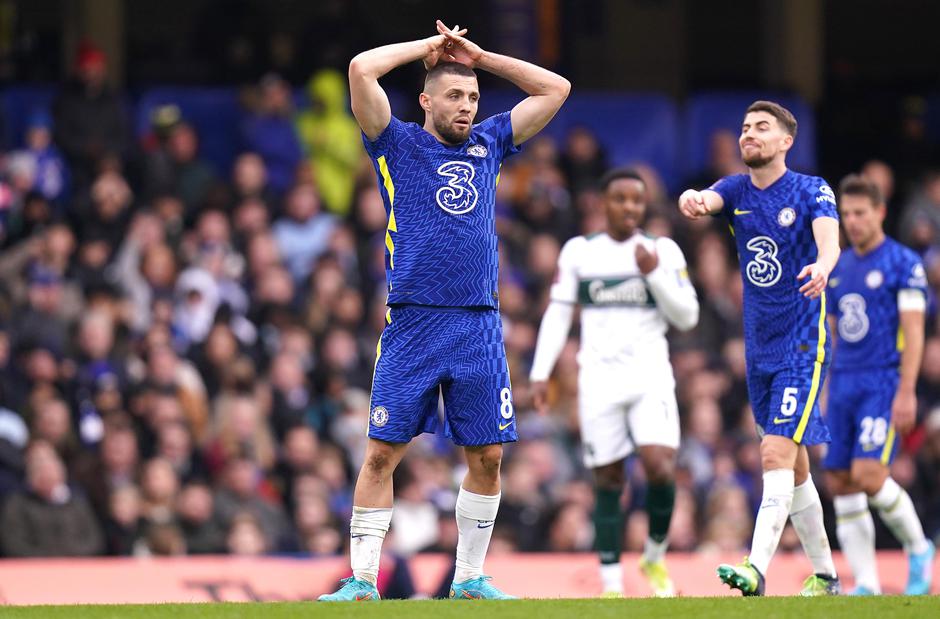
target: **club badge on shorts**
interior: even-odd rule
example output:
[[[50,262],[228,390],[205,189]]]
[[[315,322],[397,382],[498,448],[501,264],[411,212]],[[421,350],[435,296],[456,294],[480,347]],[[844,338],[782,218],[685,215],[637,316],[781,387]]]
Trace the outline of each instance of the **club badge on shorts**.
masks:
[[[387,409],[382,406],[377,406],[372,409],[371,416],[371,421],[374,426],[378,427],[382,427],[387,424],[389,415]]]

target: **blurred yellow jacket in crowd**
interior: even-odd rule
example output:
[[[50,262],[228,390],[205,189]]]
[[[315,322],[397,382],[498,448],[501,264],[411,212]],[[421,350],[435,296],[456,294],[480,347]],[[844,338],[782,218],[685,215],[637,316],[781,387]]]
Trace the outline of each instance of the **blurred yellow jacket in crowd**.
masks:
[[[357,166],[363,151],[359,128],[348,108],[348,93],[346,81],[341,73],[332,69],[324,69],[314,74],[307,86],[311,107],[297,115],[296,124],[299,135],[315,177],[319,192],[327,209],[338,215],[346,215],[350,210],[354,189]]]

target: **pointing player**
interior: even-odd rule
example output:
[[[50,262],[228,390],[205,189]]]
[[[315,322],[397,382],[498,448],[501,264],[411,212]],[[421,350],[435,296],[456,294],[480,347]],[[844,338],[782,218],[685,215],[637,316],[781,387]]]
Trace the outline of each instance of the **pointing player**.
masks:
[[[747,109],[738,143],[749,173],[725,177],[705,191],[687,190],[679,198],[680,212],[692,219],[720,212],[730,223],[737,245],[744,288],[744,322],[748,390],[761,441],[764,495],[756,517],[750,556],[738,566],[723,564],[717,569],[721,580],[746,595],[763,595],[767,570],[789,515],[816,573],[805,581],[802,595],[838,594],[839,585],[823,523],[822,508],[810,475],[806,446],[829,442],[829,432],[819,413],[818,396],[828,366],[830,343],[825,308],[825,291],[829,275],[839,258],[839,234],[834,192],[823,179],[796,173],[786,168],[785,158],[796,137],[797,123],[791,112],[774,102],[758,101]]]
[[[828,303],[833,334],[838,333],[830,380],[827,419],[833,439],[824,462],[830,487],[833,492],[839,542],[855,577],[854,595],[881,593],[875,560],[875,533],[869,505],[875,508],[905,549],[910,563],[906,594],[928,594],[930,589],[935,548],[927,539],[908,493],[890,477],[888,467],[897,451],[896,431],[905,434],[913,428],[916,416],[915,385],[923,352],[927,281],[923,265],[916,253],[883,234],[886,206],[877,186],[859,175],[849,175],[840,186],[839,213],[852,250],[844,252],[830,278]]]
[[[459,531],[455,578],[449,595],[456,599],[508,598],[481,573],[500,499],[501,443],[518,440],[497,299],[497,240],[494,221],[495,190],[501,163],[550,121],[567,97],[571,85],[566,79],[532,64],[485,50],[437,21],[437,37],[389,45],[361,53],[350,62],[349,73],[352,110],[362,130],[366,149],[373,161],[388,215],[386,266],[389,312],[377,352],[365,459],[356,484],[350,529],[352,575],[337,592],[319,598],[327,601],[379,599],[376,583],[382,543],[392,516],[392,475],[413,436],[438,429],[438,395],[443,395],[446,420],[443,431],[465,450],[468,471],[459,491],[455,512]],[[423,59],[428,72],[419,102],[426,115],[423,127],[395,119],[378,79],[399,65]],[[474,67],[507,79],[530,95],[511,110],[473,125],[480,95]]]
[[[604,595],[623,595],[623,578],[620,560],[624,520],[620,505],[624,482],[624,460],[637,449],[647,477],[646,509],[649,515],[649,532],[640,566],[656,596],[667,597],[676,594],[664,561],[675,494],[675,457],[680,435],[675,386],[665,334],[670,324],[685,331],[697,325],[699,310],[696,292],[688,280],[685,257],[673,240],[649,237],[640,228],[647,207],[647,189],[641,177],[630,169],[608,171],[601,182],[607,220],[607,232],[573,238],[564,245],[558,260],[558,274],[551,290],[551,301],[542,319],[530,378],[537,409],[545,411],[546,382],[566,341],[576,304],[581,306],[581,346],[579,354],[579,417],[585,464],[593,469],[596,487],[595,544],[599,554]]]

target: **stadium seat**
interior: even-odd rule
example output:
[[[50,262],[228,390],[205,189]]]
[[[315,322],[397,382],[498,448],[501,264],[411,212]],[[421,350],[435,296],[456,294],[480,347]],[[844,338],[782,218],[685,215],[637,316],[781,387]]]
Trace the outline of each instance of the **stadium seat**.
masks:
[[[45,110],[51,114],[52,106],[58,86],[54,85],[37,85],[33,86],[17,86],[4,89],[0,97],[0,104],[2,108],[4,124],[4,135],[0,136],[3,145],[14,148],[22,147],[25,130],[31,114],[38,110]]]
[[[544,132],[558,140],[561,146],[569,130],[581,125],[594,132],[607,152],[609,162],[613,166],[642,162],[651,164],[660,174],[670,189],[675,189],[679,181],[678,153],[679,139],[679,116],[675,103],[667,96],[652,94],[621,94],[590,92],[574,92]],[[525,96],[517,91],[494,91],[482,93],[479,118],[509,109]]]

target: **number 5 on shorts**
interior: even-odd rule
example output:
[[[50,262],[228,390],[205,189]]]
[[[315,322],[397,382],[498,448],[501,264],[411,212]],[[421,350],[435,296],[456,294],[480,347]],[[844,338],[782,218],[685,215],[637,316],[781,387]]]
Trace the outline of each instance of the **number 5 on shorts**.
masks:
[[[798,405],[797,395],[799,389],[790,387],[784,389],[782,402],[780,408],[780,413],[785,416],[791,416],[796,412]]]

